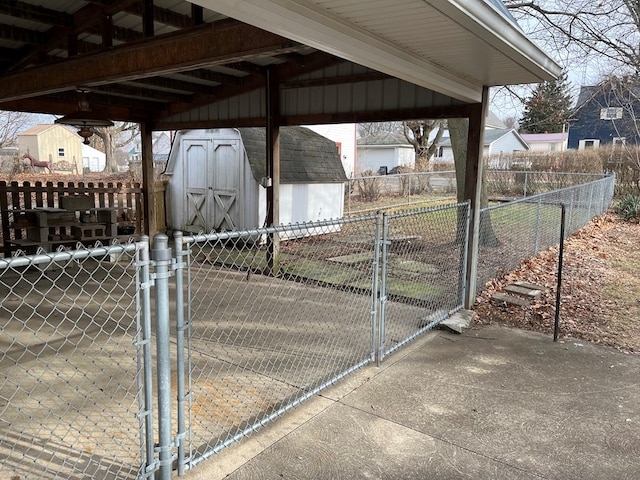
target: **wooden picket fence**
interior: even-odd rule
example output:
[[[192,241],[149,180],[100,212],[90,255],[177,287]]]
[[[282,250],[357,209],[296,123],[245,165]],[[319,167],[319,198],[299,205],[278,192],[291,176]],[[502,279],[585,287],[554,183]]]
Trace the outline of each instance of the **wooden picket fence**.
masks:
[[[139,183],[109,183],[59,182],[36,182],[32,184],[27,181],[21,183],[0,181],[0,217],[3,248],[5,257],[11,255],[11,249],[5,239],[23,238],[24,232],[14,226],[14,216],[16,212],[45,207],[59,208],[59,199],[64,196],[83,195],[93,196],[95,200],[95,208],[111,208],[116,210],[116,218],[119,225],[126,225],[135,227],[135,234],[141,234],[143,230],[143,190]]]

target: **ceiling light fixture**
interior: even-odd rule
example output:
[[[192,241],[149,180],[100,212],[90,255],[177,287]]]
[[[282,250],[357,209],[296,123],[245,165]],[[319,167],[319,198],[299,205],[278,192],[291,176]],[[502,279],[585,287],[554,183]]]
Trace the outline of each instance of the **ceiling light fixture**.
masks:
[[[79,128],[78,134],[84,139],[83,144],[89,144],[89,139],[94,133],[93,127],[109,127],[114,125],[111,120],[103,118],[103,116],[97,113],[92,111],[87,98],[90,90],[84,87],[78,87],[76,90],[79,96],[78,107],[77,111],[55,120],[54,123],[59,124],[74,126]]]

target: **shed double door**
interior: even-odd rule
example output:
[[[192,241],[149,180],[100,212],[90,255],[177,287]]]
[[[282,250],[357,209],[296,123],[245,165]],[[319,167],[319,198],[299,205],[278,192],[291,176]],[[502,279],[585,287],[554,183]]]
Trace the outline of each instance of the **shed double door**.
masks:
[[[183,148],[186,171],[186,215],[185,230],[192,232],[203,232],[227,230],[237,230],[242,223],[241,218],[242,213],[239,203],[241,181],[243,173],[243,165],[239,139],[223,140],[213,140],[209,139],[197,140],[184,140]]]

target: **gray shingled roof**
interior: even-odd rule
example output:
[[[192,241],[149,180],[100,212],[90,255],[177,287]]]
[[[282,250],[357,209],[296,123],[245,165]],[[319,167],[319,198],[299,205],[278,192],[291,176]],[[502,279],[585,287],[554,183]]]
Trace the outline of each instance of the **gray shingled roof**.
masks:
[[[391,132],[380,132],[362,137],[357,140],[358,146],[378,146],[401,145],[410,145],[410,144],[403,134]]]
[[[281,127],[280,132],[280,183],[324,183],[343,182],[347,180],[338,152],[335,142],[309,129],[302,127]],[[259,127],[239,128],[240,133],[249,161],[254,179],[258,181],[266,175],[266,129]]]
[[[484,144],[485,146],[489,145],[498,140],[504,136],[510,133],[514,129],[510,128],[504,129],[486,129],[484,132]],[[451,147],[451,140],[448,136],[441,141],[440,146],[444,146]]]

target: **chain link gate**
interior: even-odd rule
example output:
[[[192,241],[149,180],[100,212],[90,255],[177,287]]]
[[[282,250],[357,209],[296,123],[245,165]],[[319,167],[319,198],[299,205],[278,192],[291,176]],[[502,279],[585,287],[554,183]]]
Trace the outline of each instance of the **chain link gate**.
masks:
[[[177,366],[177,375],[185,374],[186,393],[177,395],[186,408],[186,425],[177,431],[178,437],[184,436],[185,453],[178,453],[185,465],[191,467],[281,415],[349,373],[374,359],[373,324],[376,306],[379,216],[316,222],[240,232],[227,232],[176,238],[177,279],[178,291],[185,291],[184,320],[177,319],[177,332],[183,331],[186,355]],[[275,236],[279,244],[278,265],[271,265],[268,245]]]
[[[0,385],[0,477],[10,479],[36,478],[49,479],[85,478],[133,478],[144,476],[145,446],[140,439],[144,438],[144,406],[137,401],[143,397],[142,370],[142,293],[139,287],[145,282],[140,268],[147,244],[137,243],[66,251],[0,259],[0,367],[3,373]]]
[[[383,215],[381,272],[380,277],[380,312],[378,324],[378,361],[427,330],[431,329],[463,307],[468,235],[470,216],[470,202]]]

